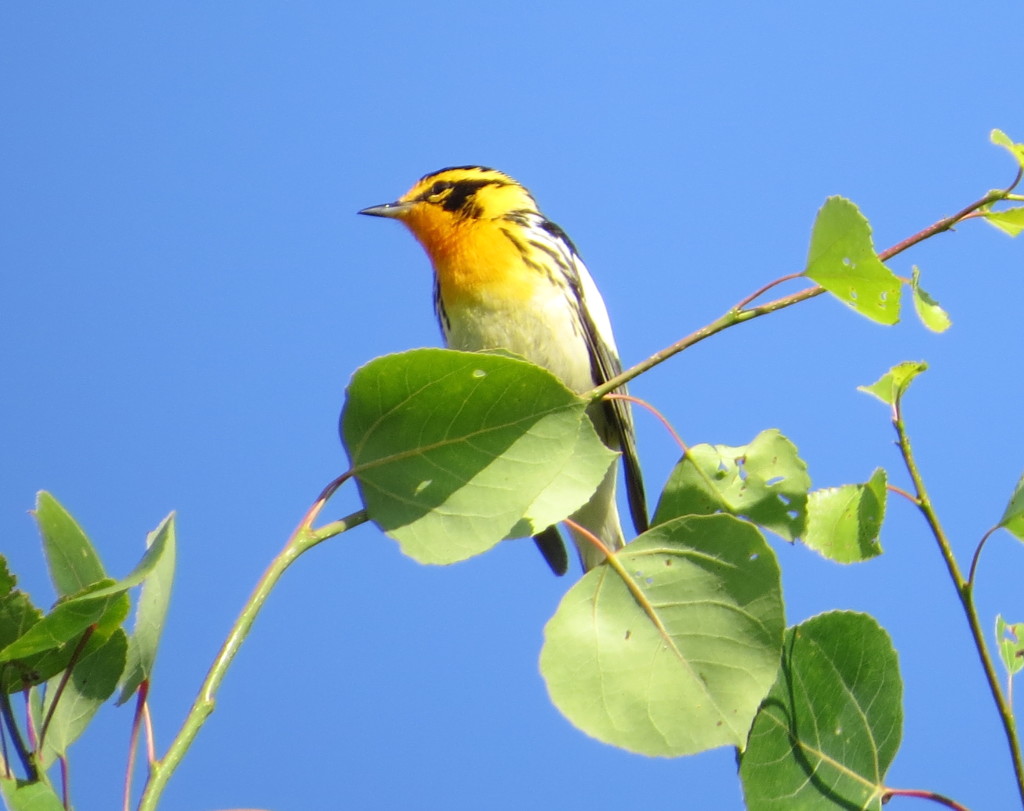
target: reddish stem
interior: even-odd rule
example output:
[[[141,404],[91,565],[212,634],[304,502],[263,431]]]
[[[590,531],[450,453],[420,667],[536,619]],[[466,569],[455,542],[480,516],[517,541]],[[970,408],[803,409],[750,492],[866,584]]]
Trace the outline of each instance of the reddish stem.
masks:
[[[927,799],[945,806],[956,811],[970,811],[967,807],[945,796],[932,791],[917,789],[902,789],[886,788],[882,796],[882,802],[885,803],[895,796],[900,796],[913,797]]]
[[[662,412],[648,402],[630,395],[615,393],[604,394],[604,399],[618,399],[627,401],[632,403],[647,410],[655,416],[676,442],[684,455],[688,452],[688,448],[677,432]]]

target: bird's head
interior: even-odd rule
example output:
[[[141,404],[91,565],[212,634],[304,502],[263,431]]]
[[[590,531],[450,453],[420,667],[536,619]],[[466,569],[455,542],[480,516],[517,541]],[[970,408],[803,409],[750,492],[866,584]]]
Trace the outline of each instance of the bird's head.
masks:
[[[397,219],[405,224],[432,255],[454,233],[487,221],[514,220],[518,215],[539,213],[535,200],[523,186],[502,172],[481,166],[462,166],[446,168],[424,176],[407,192],[396,201],[363,209],[360,214]]]

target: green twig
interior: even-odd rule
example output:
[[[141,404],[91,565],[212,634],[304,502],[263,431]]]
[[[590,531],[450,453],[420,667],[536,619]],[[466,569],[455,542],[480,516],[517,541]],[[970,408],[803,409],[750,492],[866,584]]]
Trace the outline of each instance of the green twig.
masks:
[[[825,292],[824,288],[816,285],[755,307],[749,307],[749,303],[779,283],[803,277],[803,273],[792,273],[771,282],[746,297],[724,314],[710,323],[626,370],[590,392],[589,395],[593,400],[613,391],[641,374],[691,346],[726,329],[813,298]],[[878,253],[878,258],[884,262],[927,239],[954,228],[957,224],[979,210],[1006,199],[1023,178],[1019,171],[1014,181],[1005,189],[991,191],[954,214],[943,218],[889,248]]]
[[[990,690],[1002,723],[1009,747],[1019,794],[1024,807],[1024,765],[1013,712],[1001,689],[994,663],[989,653],[973,599],[972,583],[964,578],[953,552],[949,539],[938,518],[917,465],[903,419],[900,400],[897,396],[893,405],[893,424],[897,434],[897,444],[915,489],[917,505],[934,537],[960,601]]]
[[[163,758],[153,763],[148,781],[139,805],[139,811],[153,811],[169,779],[193,741],[204,722],[214,710],[216,693],[241,645],[247,636],[258,613],[283,573],[304,553],[319,543],[367,521],[368,517],[363,509],[315,530],[311,526],[327,500],[350,475],[346,473],[328,485],[304,517],[284,548],[273,560],[261,578],[235,622],[223,646],[215,659],[181,728]]]
[[[43,721],[39,736],[38,749],[41,753],[44,746],[47,733],[54,713],[77,664],[81,657],[86,645],[96,629],[95,622],[86,629],[76,646],[63,672],[52,697],[47,693],[49,708]]]

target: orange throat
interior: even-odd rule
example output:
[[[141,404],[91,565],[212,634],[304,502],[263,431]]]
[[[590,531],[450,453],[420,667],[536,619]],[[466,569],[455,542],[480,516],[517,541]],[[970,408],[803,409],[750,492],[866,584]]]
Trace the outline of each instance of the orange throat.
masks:
[[[509,227],[501,221],[460,218],[437,209],[412,211],[403,219],[429,256],[439,283],[441,295],[446,307],[456,307],[493,298],[524,300],[530,298],[541,278],[536,271],[527,266],[519,249],[501,229]]]

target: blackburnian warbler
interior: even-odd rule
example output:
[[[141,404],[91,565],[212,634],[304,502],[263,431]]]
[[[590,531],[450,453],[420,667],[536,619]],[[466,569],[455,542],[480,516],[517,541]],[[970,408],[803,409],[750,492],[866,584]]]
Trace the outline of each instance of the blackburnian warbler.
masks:
[[[581,394],[609,380],[622,371],[606,308],[598,289],[566,233],[542,215],[529,191],[509,176],[487,167],[450,167],[425,176],[395,202],[363,209],[361,214],[392,218],[404,223],[424,248],[434,268],[434,307],[448,347],[461,350],[507,349],[552,372],[573,390]],[[631,515],[638,533],[646,530],[648,519],[630,409],[627,401],[616,399],[596,402],[588,412],[605,445],[622,452]],[[622,548],[624,539],[615,499],[616,471],[613,465],[590,501],[571,517],[612,549]],[[551,526],[534,539],[554,572],[563,574],[567,567],[566,551],[556,528]],[[574,537],[585,571],[604,560],[603,553],[583,537]]]

